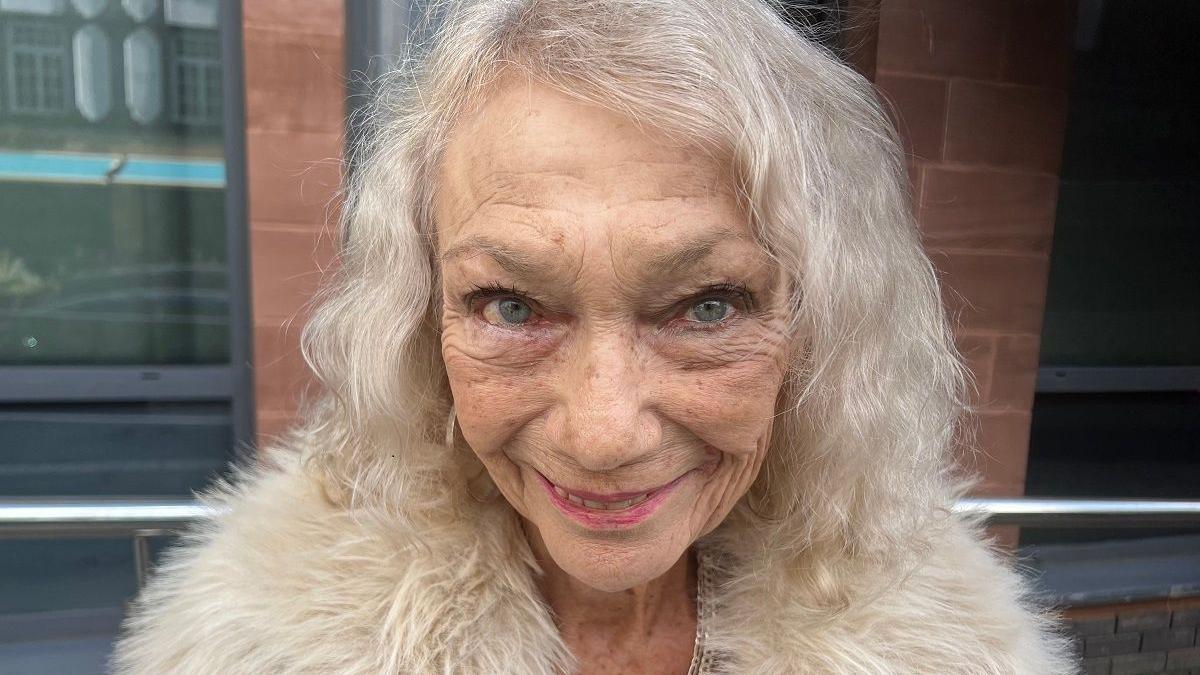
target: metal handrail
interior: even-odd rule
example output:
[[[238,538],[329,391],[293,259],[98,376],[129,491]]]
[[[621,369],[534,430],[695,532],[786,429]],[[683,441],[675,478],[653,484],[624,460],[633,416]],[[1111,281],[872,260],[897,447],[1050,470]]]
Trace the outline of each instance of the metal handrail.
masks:
[[[212,518],[219,510],[192,499],[145,499],[11,498],[0,500],[0,539],[88,537],[131,537],[136,575],[140,586],[145,583],[151,567],[149,538],[178,531],[193,523]],[[1065,499],[1028,498],[965,498],[956,503],[955,511],[964,515],[980,517],[990,524],[1047,527],[1132,527],[1172,525],[1200,526],[1200,501],[1171,500]]]
[[[181,529],[191,523],[212,517],[212,509],[193,499],[148,499],[10,498],[0,500],[0,538],[69,537],[118,537],[138,535],[149,536],[164,534]]]
[[[213,517],[213,508],[190,499],[92,499],[10,498],[0,500],[0,538],[153,536],[179,530],[191,523]],[[1097,526],[1114,527],[1135,527],[1171,525],[1200,525],[1200,500],[1066,499],[1068,498],[968,498],[960,500],[956,506],[956,512],[985,518],[989,524],[1057,528]]]
[[[143,586],[149,575],[151,564],[149,538],[176,532],[189,524],[213,517],[215,510],[195,500],[183,499],[110,499],[44,498],[0,499],[0,539],[83,537],[87,538],[132,537],[134,566],[139,588]]]
[[[1200,526],[1200,501],[1192,500],[1089,499],[1023,497],[1019,498],[963,498],[956,506],[956,512],[982,516],[990,525],[1014,525],[1049,528],[1178,526]]]

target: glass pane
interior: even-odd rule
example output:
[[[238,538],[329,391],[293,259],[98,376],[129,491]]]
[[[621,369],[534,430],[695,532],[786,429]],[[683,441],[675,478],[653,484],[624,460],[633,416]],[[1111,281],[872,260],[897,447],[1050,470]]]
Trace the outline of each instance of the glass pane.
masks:
[[[207,484],[221,470],[233,445],[230,403],[88,404],[62,405],[0,405],[0,438],[5,439],[0,454],[0,496],[185,496]]]
[[[1156,2],[1152,12],[1133,2],[1084,3],[1077,40],[1040,361],[1047,366],[1200,366],[1200,230],[1194,223],[1200,208],[1200,126],[1195,123],[1200,107],[1200,89],[1180,84],[1195,81],[1197,3],[1187,0]]]
[[[224,472],[234,443],[229,403],[156,403],[146,404],[0,405],[0,494],[9,497],[59,496],[76,497],[150,496],[186,498]],[[64,615],[86,623],[84,633],[110,638],[123,604],[137,588],[130,538],[93,539],[50,539],[0,540],[0,660],[3,664],[4,642],[28,642],[46,638],[65,639],[72,632],[60,621]]]
[[[1200,392],[1132,392],[1124,393],[1037,393],[1031,426],[1029,458],[1025,493],[1032,496],[1064,496],[1079,497],[1195,499],[1200,469]],[[1088,540],[1121,535],[1121,530],[1097,533],[1075,531],[1075,535]]]
[[[0,366],[228,365],[230,332],[225,185],[222,61],[214,0],[173,3],[166,14],[160,0],[36,3],[4,1],[0,13]],[[96,403],[0,404],[0,495],[7,497],[188,497],[223,472],[235,443],[230,402]],[[0,540],[0,672],[99,673],[136,580],[130,538]],[[90,369],[79,368],[80,390],[85,390]],[[59,7],[56,11],[33,12],[34,5]]]
[[[1200,392],[1135,392],[1087,394],[1069,393],[1037,394],[1033,411],[1025,493],[1031,496],[1149,499],[1196,499],[1200,464]],[[1129,601],[1163,597],[1196,586],[1200,569],[1200,527],[1173,527],[1046,529],[1023,527],[1020,532],[1021,554],[1027,568],[1040,576],[1040,587],[1058,601],[1077,604]]]
[[[106,663],[124,615],[124,603],[134,596],[137,588],[131,541],[125,539],[71,539],[67,540],[0,540],[0,673],[100,675],[107,672]],[[152,557],[156,557],[174,538],[163,537],[150,540]]]
[[[117,3],[106,3],[93,20],[85,21],[77,11],[48,16],[0,14],[0,78],[0,212],[0,365],[223,364],[229,361],[230,334],[224,193],[221,60],[218,32],[212,21],[166,22],[161,11],[137,19]]]

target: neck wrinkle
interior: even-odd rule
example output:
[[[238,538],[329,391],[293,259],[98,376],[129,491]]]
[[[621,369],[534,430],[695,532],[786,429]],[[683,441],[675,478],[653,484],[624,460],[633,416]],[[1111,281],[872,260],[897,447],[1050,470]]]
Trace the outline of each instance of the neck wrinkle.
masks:
[[[535,526],[521,518],[521,524],[531,550],[543,572],[534,582],[550,608],[555,622],[568,641],[578,633],[608,634],[613,638],[627,639],[648,636],[662,618],[675,615],[682,610],[694,615],[696,611],[697,563],[693,546],[663,575],[644,584],[619,592],[601,591],[584,584],[563,571],[551,557]]]

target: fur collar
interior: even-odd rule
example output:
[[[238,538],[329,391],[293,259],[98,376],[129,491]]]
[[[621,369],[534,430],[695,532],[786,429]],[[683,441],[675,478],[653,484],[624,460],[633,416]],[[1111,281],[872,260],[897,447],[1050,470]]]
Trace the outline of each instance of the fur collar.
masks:
[[[332,673],[356,675],[387,673],[496,673],[551,674],[571,671],[574,664],[534,583],[536,567],[512,510],[504,502],[473,506],[471,513],[448,514],[444,521],[403,528],[335,505],[295,455],[282,455],[275,466],[242,470],[234,481],[212,488],[203,498],[223,515],[194,529],[166,557],[133,608],[113,657],[117,674],[205,673]],[[928,557],[901,579],[882,586],[868,582],[879,576],[866,561],[854,569],[825,570],[797,561],[786,565],[772,559],[769,544],[718,530],[704,542],[717,564],[718,581],[705,645],[717,653],[720,673],[816,673],[840,675],[871,673],[931,673],[1059,675],[1075,671],[1044,619],[1021,603],[1020,580],[978,541],[975,529],[950,517],[931,537]]]

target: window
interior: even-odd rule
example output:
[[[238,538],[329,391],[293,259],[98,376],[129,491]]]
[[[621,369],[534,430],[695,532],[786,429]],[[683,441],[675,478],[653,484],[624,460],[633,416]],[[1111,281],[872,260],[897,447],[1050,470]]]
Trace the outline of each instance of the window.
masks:
[[[242,129],[227,127],[227,118],[239,125],[242,82],[226,80],[240,56],[238,3],[173,2],[169,12],[161,0],[60,2],[54,11],[31,15],[35,3],[0,0],[0,245],[0,495],[7,497],[187,497],[219,476],[240,445],[251,441],[253,412],[247,363],[250,337],[246,277]],[[136,585],[128,539],[48,541],[0,540],[0,648],[9,639],[62,638],[60,626],[85,624],[113,628]]]
[[[62,26],[46,21],[14,20],[6,27],[6,60],[8,64],[9,98],[11,110],[15,113],[38,115],[57,115],[66,112],[69,82],[68,69],[69,58],[66,32]]]
[[[1200,101],[1193,70],[1198,54],[1194,33],[1196,5],[1188,0],[1161,1],[1151,10],[1127,1],[1079,3],[1073,75],[1042,340],[1038,387],[1033,409],[1026,493],[1035,496],[1165,499],[1196,499],[1200,468],[1200,305],[1197,301],[1200,238],[1194,215],[1200,210],[1200,130],[1195,123]],[[1125,566],[1104,567],[1105,578],[1092,586],[1073,588],[1077,601],[1164,596],[1178,583],[1194,583],[1200,531],[1180,529],[1133,530],[1095,529],[1069,531],[1022,529],[1022,543],[1053,551],[1053,559],[1103,558],[1107,551]],[[1147,584],[1135,579],[1136,567],[1156,570],[1157,581]],[[1059,556],[1056,548],[1077,551]]]
[[[183,29],[173,37],[172,44],[172,118],[178,122],[197,125],[219,125],[222,109],[220,83],[220,57],[216,34],[210,31],[190,30]]]

